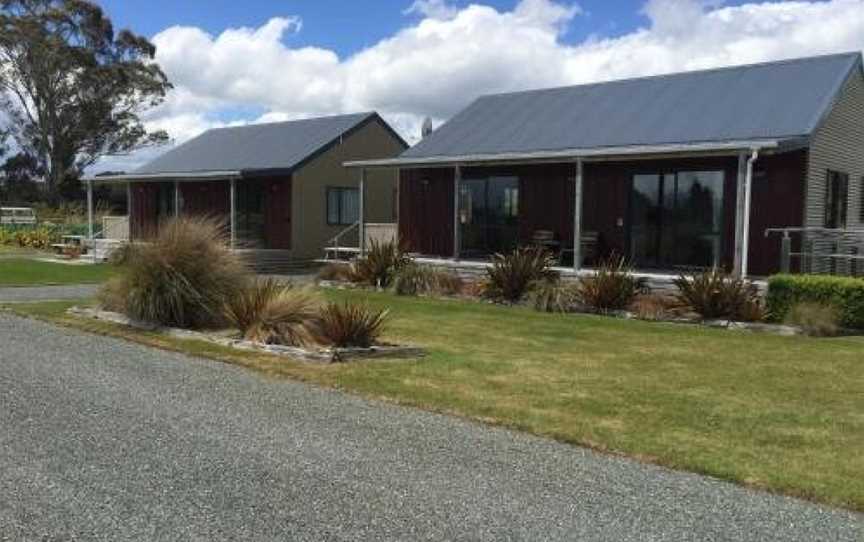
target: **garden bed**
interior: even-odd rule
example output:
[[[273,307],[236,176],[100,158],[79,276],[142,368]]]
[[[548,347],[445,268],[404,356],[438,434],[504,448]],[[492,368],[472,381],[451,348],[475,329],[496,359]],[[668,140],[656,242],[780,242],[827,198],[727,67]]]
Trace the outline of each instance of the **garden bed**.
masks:
[[[135,321],[120,313],[93,308],[72,307],[67,311],[70,315],[98,320],[163,334],[177,338],[199,340],[239,350],[258,351],[313,363],[336,363],[366,359],[399,359],[423,357],[426,353],[424,349],[416,346],[379,344],[367,348],[357,347],[331,347],[311,348],[261,343],[240,339],[217,332],[210,333],[178,328],[163,327],[144,322]]]
[[[575,309],[566,312],[573,314],[597,315],[630,320],[639,320],[653,322],[698,325],[712,328],[773,334],[783,336],[796,336],[804,334],[803,330],[797,326],[760,322],[748,322],[725,319],[702,319],[697,316],[689,317],[672,314],[666,317],[648,318],[641,318],[633,311],[615,311],[601,312],[585,309],[580,310]],[[530,302],[524,301],[517,303],[499,303],[486,299],[465,294],[453,295],[438,295],[424,294],[416,297],[427,297],[435,299],[454,299],[507,306],[530,306]],[[381,289],[347,281],[329,280],[318,280],[319,287],[340,290],[354,290],[381,291]],[[843,330],[843,335],[853,335],[858,334],[851,330]]]

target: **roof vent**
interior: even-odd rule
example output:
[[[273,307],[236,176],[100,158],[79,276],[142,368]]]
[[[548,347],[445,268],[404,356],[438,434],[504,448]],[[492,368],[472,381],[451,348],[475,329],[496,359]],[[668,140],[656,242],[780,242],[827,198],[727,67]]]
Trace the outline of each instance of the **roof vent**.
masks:
[[[424,139],[433,133],[433,123],[431,118],[427,116],[424,120],[422,124],[421,131],[421,139]]]

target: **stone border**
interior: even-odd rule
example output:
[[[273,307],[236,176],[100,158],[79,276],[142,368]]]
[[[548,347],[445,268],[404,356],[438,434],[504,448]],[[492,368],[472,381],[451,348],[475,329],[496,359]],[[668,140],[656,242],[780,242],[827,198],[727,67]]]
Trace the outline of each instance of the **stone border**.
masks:
[[[337,363],[363,359],[406,358],[417,358],[426,356],[426,350],[416,346],[399,346],[379,345],[366,348],[357,347],[345,348],[323,348],[311,349],[280,345],[271,345],[178,328],[163,327],[149,323],[136,321],[120,313],[90,308],[71,307],[67,312],[72,315],[131,327],[137,329],[156,332],[175,338],[199,340],[238,350],[255,351],[317,363]]]

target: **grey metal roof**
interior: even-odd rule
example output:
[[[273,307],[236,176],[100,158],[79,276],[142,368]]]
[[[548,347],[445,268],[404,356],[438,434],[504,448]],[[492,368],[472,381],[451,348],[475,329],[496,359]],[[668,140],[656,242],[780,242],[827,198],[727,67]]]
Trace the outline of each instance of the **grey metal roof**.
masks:
[[[615,147],[664,145],[763,139],[780,140],[807,137],[820,123],[852,70],[861,70],[861,53],[847,53],[717,69],[558,88],[482,96],[425,139],[401,155],[398,160],[409,159]]]
[[[173,149],[136,170],[134,174],[152,175],[171,173],[191,174],[218,171],[251,172],[273,170],[291,170],[354,128],[372,118],[379,118],[375,112],[362,113],[306,119],[294,121],[211,129]]]

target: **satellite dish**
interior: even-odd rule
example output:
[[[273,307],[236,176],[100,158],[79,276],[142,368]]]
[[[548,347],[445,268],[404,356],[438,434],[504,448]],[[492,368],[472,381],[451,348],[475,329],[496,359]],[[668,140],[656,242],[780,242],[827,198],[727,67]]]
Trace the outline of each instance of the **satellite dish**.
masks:
[[[433,123],[431,118],[427,116],[424,120],[422,124],[421,133],[421,138],[425,139],[428,136],[432,134],[433,130]]]

